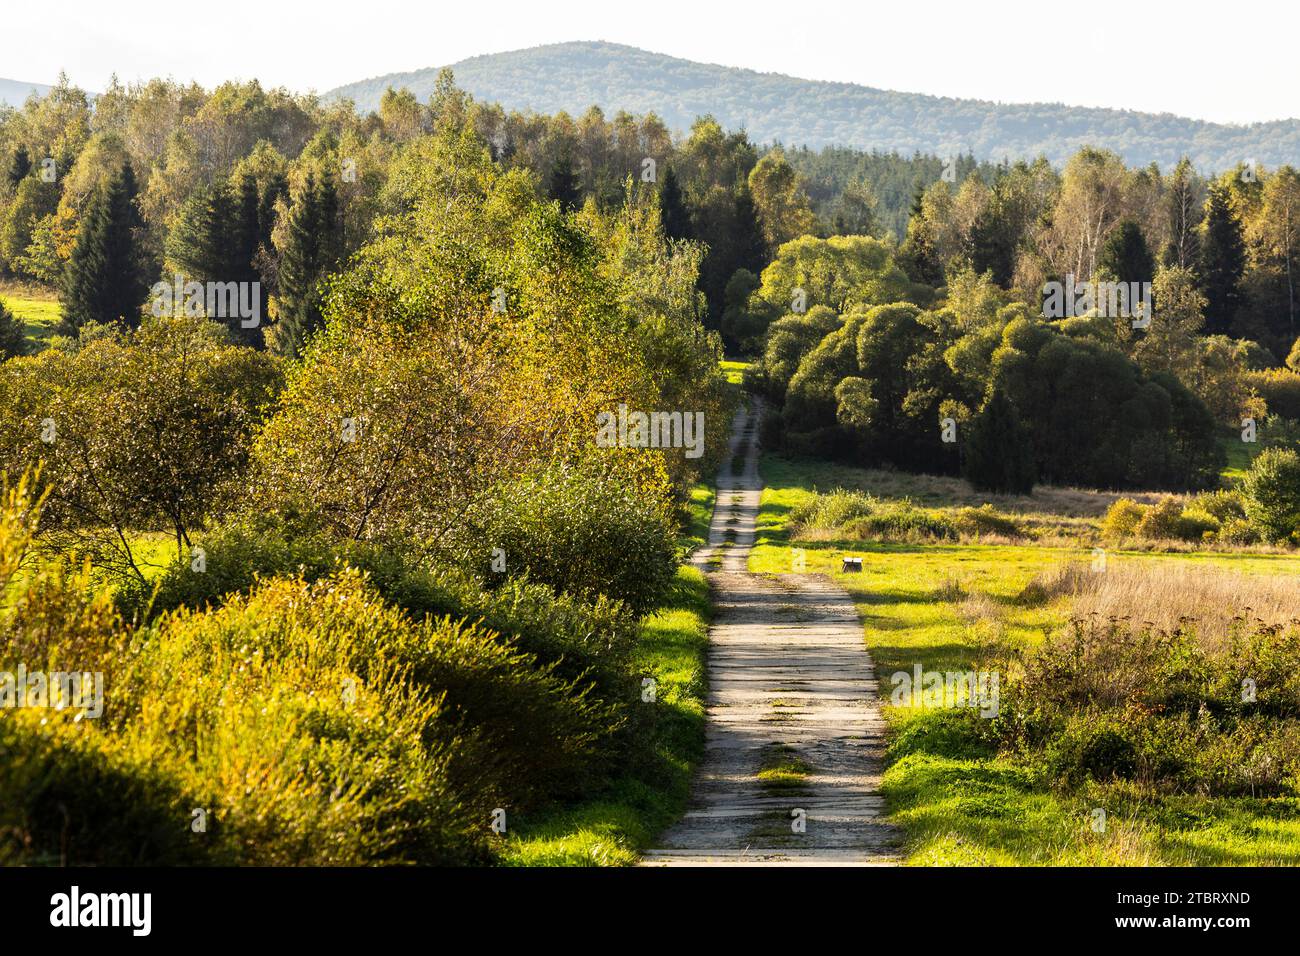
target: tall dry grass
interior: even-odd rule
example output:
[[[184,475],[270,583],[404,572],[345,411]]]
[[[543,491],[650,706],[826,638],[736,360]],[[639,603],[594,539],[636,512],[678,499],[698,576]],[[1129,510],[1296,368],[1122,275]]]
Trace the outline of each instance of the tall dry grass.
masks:
[[[1256,575],[1219,567],[1183,567],[1167,563],[1130,562],[1109,564],[1104,571],[1095,571],[1089,563],[1072,562],[1059,565],[1036,576],[1021,594],[1024,601],[1042,604],[1060,597],[1072,597],[1072,617],[1124,620],[1132,629],[1153,628],[1170,631],[1189,625],[1204,645],[1218,646],[1242,623],[1281,625],[1300,621],[1300,577],[1281,575]]]

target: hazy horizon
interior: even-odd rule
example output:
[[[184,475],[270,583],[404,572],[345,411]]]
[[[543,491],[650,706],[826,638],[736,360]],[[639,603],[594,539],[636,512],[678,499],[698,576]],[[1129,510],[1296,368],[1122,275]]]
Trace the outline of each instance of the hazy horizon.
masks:
[[[1260,4],[1252,17],[1222,17],[1221,7],[1194,0],[1171,11],[1100,0],[1084,28],[1061,9],[975,10],[949,0],[935,0],[918,19],[914,7],[870,10],[831,0],[809,0],[796,6],[760,1],[711,8],[670,0],[645,8],[614,8],[586,0],[547,9],[508,0],[495,6],[491,32],[476,28],[476,10],[434,10],[401,3],[389,8],[407,21],[400,31],[340,0],[290,9],[234,0],[220,5],[221,21],[206,21],[191,43],[183,40],[186,24],[169,12],[175,5],[153,0],[118,4],[109,22],[95,16],[101,5],[68,0],[59,27],[65,41],[54,51],[36,43],[7,50],[0,76],[24,83],[54,84],[61,70],[83,89],[103,90],[114,74],[125,84],[162,75],[211,87],[228,80],[256,78],[265,85],[320,92],[368,78],[450,64],[472,57],[564,42],[604,40],[692,61],[896,91],[1008,103],[1038,102],[1172,114],[1211,122],[1240,124],[1297,118],[1288,31],[1259,29],[1281,4]],[[3,14],[11,34],[36,33],[52,25],[44,9],[18,6]],[[298,39],[274,45],[245,42],[244,21],[256,27],[257,35]],[[1094,70],[1085,65],[1090,46],[1106,50]],[[1192,69],[1212,54],[1218,69]],[[1000,41],[971,41],[988,35],[992,26]],[[1185,50],[1186,65],[1167,55]]]

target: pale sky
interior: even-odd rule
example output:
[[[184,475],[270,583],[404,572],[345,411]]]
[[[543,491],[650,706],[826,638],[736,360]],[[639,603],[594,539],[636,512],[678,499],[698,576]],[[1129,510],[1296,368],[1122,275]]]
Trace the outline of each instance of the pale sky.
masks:
[[[0,78],[51,84],[63,68],[77,85],[101,90],[115,71],[124,82],[162,75],[211,86],[228,79],[258,78],[264,85],[323,91],[353,80],[451,63],[466,57],[570,40],[607,40],[693,60],[910,92],[1015,102],[1042,101],[1171,113],[1209,120],[1240,123],[1300,116],[1300,68],[1295,48],[1300,18],[1297,0],[1216,1],[1093,0],[1083,5],[1030,0],[1011,2],[928,0],[798,0],[734,2],[730,0],[479,0],[362,2],[358,0],[229,0],[195,4],[174,0],[6,0],[0,18]]]

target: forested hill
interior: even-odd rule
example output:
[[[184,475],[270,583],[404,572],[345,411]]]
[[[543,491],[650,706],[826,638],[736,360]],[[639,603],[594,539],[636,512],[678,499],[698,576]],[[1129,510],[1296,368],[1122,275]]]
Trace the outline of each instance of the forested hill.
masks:
[[[0,106],[7,104],[16,108],[21,107],[29,95],[34,91],[43,96],[50,90],[49,86],[44,84],[24,82],[10,79],[0,78]]]
[[[657,112],[673,129],[684,132],[698,115],[711,113],[727,128],[745,127],[753,141],[813,146],[841,145],[909,154],[917,150],[942,156],[971,152],[979,159],[1032,158],[1043,153],[1058,165],[1084,144],[1116,150],[1130,165],[1157,163],[1168,168],[1185,154],[1203,171],[1221,170],[1252,159],[1267,166],[1300,162],[1300,119],[1233,127],[1170,115],[1047,104],[1012,104],[905,93],[704,64],[604,42],[572,42],[471,58],[452,65],[458,85],[482,100],[499,102],[506,108],[551,113],[562,110],[578,116],[594,103],[609,111]],[[351,97],[363,109],[375,109],[386,86],[407,87],[424,101],[433,90],[438,67],[407,73],[396,73],[343,86],[326,95]]]

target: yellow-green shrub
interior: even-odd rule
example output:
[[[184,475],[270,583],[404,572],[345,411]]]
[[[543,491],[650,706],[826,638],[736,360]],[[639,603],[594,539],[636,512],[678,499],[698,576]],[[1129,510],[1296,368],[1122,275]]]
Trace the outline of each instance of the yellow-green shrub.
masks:
[[[1111,540],[1119,540],[1134,535],[1144,515],[1146,508],[1130,498],[1120,498],[1111,505],[1106,514],[1102,524],[1102,537]]]

